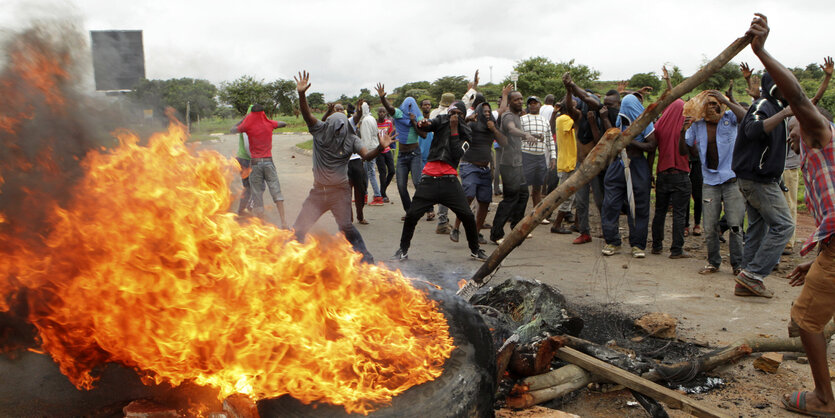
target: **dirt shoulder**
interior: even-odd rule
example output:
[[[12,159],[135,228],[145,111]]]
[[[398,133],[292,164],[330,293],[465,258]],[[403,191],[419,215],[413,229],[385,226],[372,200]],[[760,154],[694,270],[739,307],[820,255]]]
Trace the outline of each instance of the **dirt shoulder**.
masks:
[[[703,277],[696,272],[705,264],[703,237],[686,237],[686,248],[697,256],[691,259],[672,260],[668,258],[670,233],[666,234],[665,253],[635,260],[626,253],[604,258],[601,254],[602,238],[583,245],[572,245],[573,235],[552,235],[545,225],[533,231],[533,236],[509,255],[490,284],[497,284],[512,276],[534,279],[556,286],[572,304],[606,306],[636,315],[649,312],[666,312],[679,320],[679,336],[706,342],[713,346],[723,346],[743,337],[757,334],[785,336],[790,305],[799,292],[799,288],[791,288],[783,277],[801,260],[798,256],[785,256],[777,271],[766,279],[766,285],[776,293],[773,299],[733,297],[734,280],[728,264],[723,264],[719,273]],[[387,261],[399,244],[403,211],[394,181],[387,191],[392,203],[377,207],[366,206],[365,213],[368,225],[357,225],[370,251],[378,261],[414,275],[444,276],[450,287],[457,279],[467,278],[479,267],[479,263],[470,259],[464,238],[458,243],[451,242],[447,235],[435,234],[435,222],[419,221],[407,261],[394,263]],[[717,373],[729,382],[725,388],[702,395],[692,395],[738,416],[791,416],[779,407],[779,396],[796,388],[812,388],[808,366],[786,360],[776,375],[765,375],[751,367],[751,358]],[[295,144],[311,138],[309,134],[274,135],[273,153],[285,200],[288,222],[292,224],[312,184],[311,157],[294,151]],[[563,410],[584,416],[643,415],[641,409],[626,407],[625,403],[632,400],[628,393],[618,394],[587,392],[563,406]],[[237,149],[237,137],[227,135],[195,146],[216,151],[231,157]],[[328,212],[316,224],[313,232],[331,234],[338,231],[332,217]],[[806,238],[815,225],[809,215],[800,215],[798,239]],[[267,207],[268,220],[278,224],[278,216],[274,207]],[[495,198],[486,222],[491,222],[500,196]],[[489,253],[497,247],[489,243],[484,249]],[[722,254],[727,259],[727,244],[722,244]],[[592,225],[599,224],[599,219],[593,214]],[[438,267],[425,270],[427,263]]]

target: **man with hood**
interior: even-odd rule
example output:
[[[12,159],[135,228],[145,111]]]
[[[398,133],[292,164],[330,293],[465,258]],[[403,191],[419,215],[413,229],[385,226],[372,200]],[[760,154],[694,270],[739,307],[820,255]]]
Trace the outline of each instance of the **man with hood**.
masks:
[[[272,130],[287,126],[285,122],[271,120],[266,117],[263,106],[255,103],[250,109],[250,113],[237,125],[232,128],[230,132],[247,134],[249,145],[248,149],[251,156],[250,165],[249,182],[251,189],[251,196],[253,209],[258,216],[262,216],[264,211],[263,196],[266,186],[269,190],[280,217],[282,229],[287,227],[283,202],[284,198],[282,194],[276,169],[271,155],[272,147]]]
[[[785,165],[787,142],[787,126],[785,120],[792,112],[771,76],[766,72],[762,75],[761,97],[753,103],[741,122],[734,150],[732,167],[737,176],[740,190],[746,201],[748,228],[744,237],[743,256],[736,281],[756,295],[767,298],[773,297],[773,292],[764,286],[763,279],[770,274],[779,261],[782,253],[795,228],[789,209],[779,184]]]
[[[360,107],[361,118],[360,125],[358,130],[364,146],[368,149],[375,147],[378,140],[378,132],[377,121],[370,111],[369,104],[363,101]],[[364,161],[363,164],[366,171],[368,181],[371,185],[373,192],[373,198],[370,204],[372,206],[380,206],[384,204],[380,188],[377,180],[376,163],[376,159],[373,161]]]
[[[602,229],[606,244],[601,251],[603,255],[610,256],[620,252],[621,240],[619,229],[619,218],[623,207],[628,204],[630,208],[628,213],[629,240],[631,248],[631,253],[634,258],[644,258],[648,235],[651,177],[649,162],[643,153],[655,151],[656,145],[654,126],[651,122],[643,131],[634,138],[631,142],[609,166],[604,179],[604,198],[602,208]],[[636,94],[629,94],[622,99],[616,122],[617,127],[623,132],[644,110],[641,100]],[[629,199],[630,192],[633,196],[634,210]],[[628,170],[631,181],[627,181],[625,170]]]
[[[308,72],[302,71],[295,79],[299,96],[299,105],[301,113],[313,138],[313,187],[303,204],[293,227],[297,240],[302,241],[307,232],[325,211],[331,211],[339,228],[356,251],[363,255],[363,262],[374,263],[373,257],[367,249],[361,235],[351,221],[351,198],[348,176],[348,163],[352,153],[358,153],[364,161],[369,161],[373,159],[393,141],[386,133],[379,135],[377,146],[370,151],[363,145],[362,140],[355,134],[345,114],[338,112],[328,117],[324,123],[313,116],[306,99],[305,93],[310,87]]]
[[[399,108],[394,108],[387,99],[383,83],[377,83],[376,90],[383,106],[394,121],[397,137],[399,150],[395,169],[396,182],[404,211],[408,213],[411,203],[407,185],[410,173],[414,187],[417,188],[421,175],[422,163],[419,145],[419,136],[415,128],[417,122],[423,119],[422,113],[415,99],[407,96]]]
[[[463,223],[472,258],[485,261],[487,257],[479,245],[475,218],[469,206],[457,174],[457,167],[462,156],[467,148],[464,144],[471,141],[471,131],[465,122],[466,108],[463,102],[457,101],[451,105],[447,115],[440,115],[433,119],[424,119],[416,125],[421,130],[434,133],[427,163],[422,170],[422,176],[410,208],[407,212],[402,231],[400,245],[393,257],[396,261],[408,259],[408,252],[416,224],[421,217],[432,205],[440,203],[452,210]]]

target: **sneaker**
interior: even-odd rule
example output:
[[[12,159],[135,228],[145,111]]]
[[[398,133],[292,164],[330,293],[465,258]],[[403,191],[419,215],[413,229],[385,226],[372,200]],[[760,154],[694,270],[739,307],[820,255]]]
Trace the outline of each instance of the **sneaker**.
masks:
[[[660,248],[653,247],[651,250],[651,254],[657,255],[662,253],[663,249],[664,248],[658,247]]]
[[[631,251],[633,259],[634,258],[645,258],[646,254],[644,250],[637,247],[632,247]]]
[[[747,288],[739,283],[735,283],[734,294],[736,296],[744,297],[751,296],[758,296],[752,292]]]
[[[541,224],[546,225],[552,223],[546,218],[541,221]]]
[[[622,246],[618,245],[606,244],[601,251],[603,255],[608,256],[612,256],[612,255],[620,253],[621,247]]]
[[[736,277],[735,282],[744,287],[751,292],[756,296],[768,298],[773,298],[774,294],[773,292],[765,287],[763,282],[754,278],[750,277],[749,273],[743,270]]]
[[[383,197],[382,200],[385,203],[390,203],[390,199],[387,197]]]
[[[484,245],[488,243],[488,242],[484,237],[483,235],[479,233],[478,236],[478,241],[480,245]]]
[[[453,230],[452,226],[447,222],[448,223],[439,223],[436,228],[436,234],[450,234]]]
[[[688,253],[690,252],[682,251],[681,253],[677,254],[670,254],[669,258],[671,259],[675,259],[692,258],[692,254]]]
[[[789,255],[793,254],[793,248],[791,245],[787,245],[782,252],[782,255]]]
[[[550,229],[551,234],[552,233],[561,234],[571,234],[572,232],[568,229],[559,225],[554,224]]]
[[[370,206],[380,206],[384,205],[384,202],[382,197],[378,196],[376,197],[374,197],[372,201],[369,205]]]
[[[405,251],[402,249],[398,249],[395,254],[391,257],[391,260],[399,261],[403,261],[407,259],[408,259],[407,251]]]
[[[572,243],[575,244],[582,244],[591,242],[592,240],[591,236],[588,234],[581,234],[581,235],[574,239]]]
[[[470,256],[474,259],[481,261],[485,261],[488,257],[483,249],[479,249],[475,252],[472,252]]]
[[[504,242],[504,238],[500,238],[496,240],[492,240],[490,241],[496,245],[500,245]]]
[[[456,243],[459,242],[460,234],[459,230],[458,229],[454,229],[450,232],[449,236],[451,241]]]

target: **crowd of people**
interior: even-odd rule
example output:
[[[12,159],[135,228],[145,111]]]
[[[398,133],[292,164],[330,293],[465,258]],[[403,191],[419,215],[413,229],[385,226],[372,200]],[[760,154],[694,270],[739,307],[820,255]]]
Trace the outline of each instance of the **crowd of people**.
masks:
[[[792,308],[790,331],[802,337],[816,383],[814,398],[802,391],[785,397],[784,404],[797,410],[835,411],[826,362],[826,348],[821,331],[835,311],[835,170],[832,115],[817,105],[835,69],[831,57],[821,66],[826,76],[816,96],[809,100],[792,74],[764,50],[768,27],[764,16],[758,15],[749,27],[752,48],[766,69],[758,83],[746,63],[741,65],[752,104],[734,99],[732,83],[725,95],[717,90],[704,91],[686,101],[678,99],[666,108],[658,119],[639,132],[602,172],[556,208],[552,217],[543,221],[554,234],[577,234],[572,241],[579,246],[593,241],[588,208],[593,200],[599,214],[603,256],[621,253],[620,219],[627,217],[629,254],[644,259],[651,231],[651,254],[664,253],[666,214],[672,213],[669,259],[692,258],[684,248],[685,235],[704,236],[708,255],[700,274],[717,274],[722,263],[719,242],[726,242],[737,297],[774,297],[763,281],[780,261],[781,255],[795,251],[799,176],[805,178],[807,206],[816,219],[817,229],[799,248],[802,256],[817,246],[820,254],[813,261],[799,265],[790,275],[792,285],[806,285]],[[506,86],[494,108],[478,90],[478,71],[462,99],[445,92],[434,110],[431,101],[407,97],[396,107],[390,102],[383,84],[375,86],[382,105],[372,113],[368,103],[330,104],[321,119],[315,118],[305,99],[310,77],[304,71],[296,78],[301,113],[313,138],[313,186],[292,228],[300,241],[325,210],[331,210],[342,233],[367,262],[374,262],[353,222],[352,196],[357,222],[365,225],[364,206],[390,203],[387,192],[394,177],[403,211],[401,238],[393,259],[406,260],[419,219],[437,220],[436,232],[458,243],[462,223],[472,259],[486,260],[483,244],[501,244],[507,227],[514,228],[524,217],[529,200],[533,206],[581,168],[592,149],[608,129],[626,130],[642,113],[651,88],[629,91],[621,87],[601,94],[578,87],[567,72],[562,79],[566,92],[558,101],[552,93],[540,100]],[[238,213],[263,213],[263,192],[268,188],[280,215],[282,226],[287,228],[280,185],[271,156],[272,132],[283,124],[268,119],[258,104],[231,132],[241,133],[238,156],[245,188]],[[494,196],[501,196],[490,224],[486,221]],[[654,188],[654,216],[649,221]],[[373,194],[368,204],[368,183]],[[415,191],[409,192],[409,175]]]

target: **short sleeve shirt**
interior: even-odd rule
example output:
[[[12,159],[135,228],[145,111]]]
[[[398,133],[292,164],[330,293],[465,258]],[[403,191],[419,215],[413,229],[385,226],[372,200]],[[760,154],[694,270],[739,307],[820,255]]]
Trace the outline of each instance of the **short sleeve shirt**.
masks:
[[[574,170],[576,166],[577,155],[576,140],[576,132],[573,119],[567,115],[560,115],[556,120],[555,124],[556,128],[557,146],[557,168],[558,172],[570,172]]]
[[[502,148],[503,149],[502,158],[500,162],[501,165],[507,165],[517,167],[522,166],[522,156],[521,152],[522,138],[509,133],[508,129],[508,125],[512,123],[517,129],[521,130],[521,121],[520,116],[510,111],[502,113],[501,120],[501,127],[502,131],[507,138],[507,146]]]
[[[403,142],[402,138],[398,137],[397,140],[398,142],[406,144],[413,144],[418,142],[419,136],[414,128],[415,127],[411,127],[408,134],[407,140]],[[395,113],[393,118],[397,120],[404,119],[407,121],[409,120],[409,116],[404,114],[401,109],[395,107]],[[419,121],[423,119],[423,116],[419,114],[420,115],[416,115],[416,121]]]
[[[702,164],[703,183],[714,186],[721,184],[737,176],[732,169],[733,153],[737,135],[738,122],[734,112],[727,110],[717,124],[716,135],[716,142],[719,159],[717,169],[711,169],[706,166],[707,156],[708,136],[706,123],[703,119],[693,123],[685,135],[685,141],[688,146],[697,146]]]

